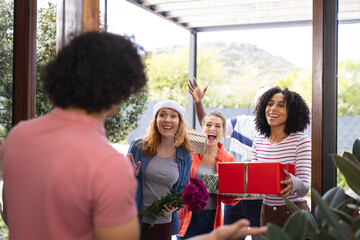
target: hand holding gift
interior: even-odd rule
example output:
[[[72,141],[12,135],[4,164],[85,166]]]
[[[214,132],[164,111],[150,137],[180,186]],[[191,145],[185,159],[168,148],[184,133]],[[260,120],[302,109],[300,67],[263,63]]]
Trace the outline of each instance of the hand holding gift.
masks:
[[[284,170],[286,180],[281,181],[281,185],[282,184],[287,186],[281,191],[281,195],[284,197],[286,197],[290,195],[294,191],[293,188],[294,190],[293,180],[290,173],[286,170]]]

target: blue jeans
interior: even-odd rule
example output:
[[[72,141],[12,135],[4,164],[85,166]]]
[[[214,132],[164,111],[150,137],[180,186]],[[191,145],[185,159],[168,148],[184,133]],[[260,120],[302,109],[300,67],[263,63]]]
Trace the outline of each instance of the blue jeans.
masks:
[[[250,222],[251,226],[260,226],[260,217],[261,213],[262,199],[255,199],[251,200],[242,200],[237,204],[234,206],[225,204],[224,211],[224,224],[231,224],[242,218],[247,218]]]
[[[182,237],[177,236],[177,240],[185,239],[202,234],[208,233],[212,231],[214,227],[215,215],[216,211],[215,209],[213,210],[204,210],[192,213],[192,217],[189,225],[185,235]]]

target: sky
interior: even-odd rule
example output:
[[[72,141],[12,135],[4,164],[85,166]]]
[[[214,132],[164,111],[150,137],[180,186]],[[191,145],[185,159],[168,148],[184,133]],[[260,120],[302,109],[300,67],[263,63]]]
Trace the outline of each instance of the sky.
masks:
[[[120,34],[134,35],[137,42],[149,51],[168,45],[177,44],[188,46],[190,41],[190,32],[170,22],[124,0],[108,0],[108,31]],[[279,56],[303,68],[311,68],[312,60],[312,29],[310,25],[306,27],[278,28],[249,30],[244,30],[197,33],[198,43],[207,42],[231,42],[250,43],[269,52],[274,55]],[[357,45],[360,40],[360,24],[348,24],[339,26],[339,60],[350,58],[355,60],[360,61],[360,47]]]
[[[189,31],[170,22],[124,0],[108,0],[108,31],[114,33],[131,35],[135,36],[136,42],[143,46],[148,51],[154,50],[161,47],[169,45],[178,44],[188,46],[190,42],[190,33]],[[249,30],[244,30],[212,32],[202,32],[197,34],[198,44],[205,42],[227,42],[250,43],[272,54],[283,58],[300,67],[310,69],[312,64],[312,29],[310,25],[306,27],[278,28]],[[360,62],[360,23],[356,24],[344,24],[339,26],[339,39],[338,44],[339,50],[338,57],[339,61],[346,59],[352,59]],[[38,0],[38,5],[42,6],[49,1],[56,3],[56,0]],[[104,0],[100,0],[100,7],[103,13],[104,5]]]

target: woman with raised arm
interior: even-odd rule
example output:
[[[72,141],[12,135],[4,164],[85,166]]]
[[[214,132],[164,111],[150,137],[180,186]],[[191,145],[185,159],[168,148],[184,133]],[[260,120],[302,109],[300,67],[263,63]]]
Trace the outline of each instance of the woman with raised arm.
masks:
[[[235,162],[234,156],[229,153],[225,150],[223,145],[220,141],[224,135],[226,127],[226,119],[219,111],[212,111],[203,118],[202,127],[202,132],[207,134],[207,143],[204,154],[194,153],[192,155],[192,163],[190,175],[191,178],[197,178],[201,179],[203,174],[212,173],[217,173],[218,169],[217,163],[222,162]],[[218,195],[210,193],[207,201],[207,205],[204,209],[197,212],[191,212],[186,206],[178,212],[180,220],[180,231],[178,235],[178,239],[185,239],[202,234],[209,233],[214,229],[222,225],[222,208],[221,203],[236,204],[234,197]]]

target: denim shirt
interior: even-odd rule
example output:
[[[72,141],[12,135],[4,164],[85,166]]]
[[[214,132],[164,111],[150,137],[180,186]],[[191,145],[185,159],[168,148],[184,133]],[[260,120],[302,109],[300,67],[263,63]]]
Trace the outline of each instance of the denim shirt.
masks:
[[[138,211],[140,211],[144,209],[143,202],[144,180],[145,172],[146,168],[153,157],[147,157],[142,154],[142,139],[135,139],[130,145],[128,153],[132,153],[136,165],[140,161],[141,163],[138,175],[137,176],[138,186],[137,188],[136,199]],[[182,192],[185,186],[189,183],[191,164],[191,154],[180,147],[176,147],[176,160],[178,164],[179,172],[179,178],[176,183],[172,187],[171,193],[176,194],[174,193]],[[177,211],[172,212],[172,235],[179,233],[179,221]],[[139,216],[140,228],[142,225],[142,216]]]

